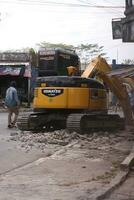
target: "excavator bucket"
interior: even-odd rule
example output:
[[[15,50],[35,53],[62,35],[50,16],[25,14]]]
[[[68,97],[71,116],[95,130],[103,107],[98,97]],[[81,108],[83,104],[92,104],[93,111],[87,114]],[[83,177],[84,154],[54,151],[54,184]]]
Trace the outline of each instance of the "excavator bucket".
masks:
[[[100,56],[98,56],[98,57],[92,60],[89,65],[86,69],[81,76],[81,77],[85,77],[86,78],[90,77],[90,78],[95,76],[97,71],[105,73],[110,72],[112,69],[112,67],[107,63],[105,59]]]

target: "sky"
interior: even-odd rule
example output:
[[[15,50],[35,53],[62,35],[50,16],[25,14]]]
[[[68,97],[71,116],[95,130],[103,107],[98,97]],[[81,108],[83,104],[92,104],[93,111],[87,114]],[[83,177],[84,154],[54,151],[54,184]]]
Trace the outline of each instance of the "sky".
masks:
[[[126,59],[134,59],[133,48],[134,50],[134,43],[123,43],[122,40],[112,40],[112,29],[111,22],[113,18],[119,18],[124,17],[124,9],[125,0],[0,0],[0,13],[1,11],[0,20],[0,50],[3,51],[13,49],[20,49],[28,47],[36,48],[38,43],[40,43],[44,41],[52,43],[60,43],[76,45],[82,44],[96,44],[96,43],[100,46],[104,46],[104,51],[109,58],[110,63],[114,58],[119,63]],[[98,6],[110,6],[110,8],[104,8]]]

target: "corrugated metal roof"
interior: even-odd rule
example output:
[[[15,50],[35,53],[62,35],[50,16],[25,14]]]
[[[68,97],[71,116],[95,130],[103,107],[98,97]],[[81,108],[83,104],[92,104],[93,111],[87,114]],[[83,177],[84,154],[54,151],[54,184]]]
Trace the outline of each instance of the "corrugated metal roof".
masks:
[[[134,77],[134,67],[127,67],[125,68],[113,70],[109,73],[107,73],[111,76],[115,76],[113,75],[119,76],[124,78],[127,77]]]
[[[29,65],[31,63],[27,62],[0,62],[0,65],[3,66],[8,66],[21,65]]]

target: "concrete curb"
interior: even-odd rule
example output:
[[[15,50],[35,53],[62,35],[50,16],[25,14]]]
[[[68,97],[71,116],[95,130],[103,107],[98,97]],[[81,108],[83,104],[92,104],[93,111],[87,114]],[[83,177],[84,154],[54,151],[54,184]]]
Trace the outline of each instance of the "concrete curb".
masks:
[[[131,169],[134,165],[134,152],[131,152],[127,158],[126,156],[126,158],[121,164],[121,169],[123,170],[127,170]]]
[[[120,165],[120,168],[121,170],[111,182],[109,185],[93,194],[94,195],[91,195],[89,199],[94,200],[102,200],[108,196],[118,187],[125,181],[128,175],[130,170],[134,167],[134,145],[130,153]]]
[[[134,168],[134,147],[133,147],[130,153],[126,158],[121,164],[120,166],[122,170],[130,170],[133,166]]]
[[[99,190],[92,195],[91,195],[89,199],[92,200],[102,200],[111,194],[115,189],[116,188],[122,184],[126,179],[129,173],[129,171],[120,171],[117,175],[111,182],[109,185],[104,188]]]
[[[20,108],[20,112],[30,112],[34,110],[31,108]],[[0,113],[4,113],[8,112],[6,108],[0,108]]]

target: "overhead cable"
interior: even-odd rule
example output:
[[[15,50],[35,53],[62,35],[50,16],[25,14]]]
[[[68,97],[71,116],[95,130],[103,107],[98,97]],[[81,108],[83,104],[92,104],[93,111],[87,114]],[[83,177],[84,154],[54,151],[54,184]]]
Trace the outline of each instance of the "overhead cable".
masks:
[[[27,4],[25,5],[29,4],[34,5],[32,4],[44,5],[55,6],[59,6],[74,7],[84,7],[88,8],[86,7],[93,8],[101,8],[112,9],[110,8],[118,9],[122,9],[125,7],[123,6],[116,6],[110,5],[112,6],[95,5],[90,5],[71,3],[58,3],[54,1],[47,1],[35,0],[37,1],[29,0],[21,0],[17,1],[19,0],[14,1],[10,2],[12,1],[3,1],[1,0],[0,3],[7,3],[22,4]]]

